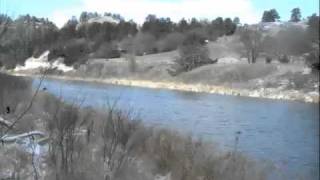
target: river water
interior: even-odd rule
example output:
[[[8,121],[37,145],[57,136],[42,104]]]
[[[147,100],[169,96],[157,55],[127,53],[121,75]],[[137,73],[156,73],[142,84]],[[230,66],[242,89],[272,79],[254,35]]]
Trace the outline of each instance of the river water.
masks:
[[[230,150],[235,147],[235,142],[236,132],[240,132],[237,149],[250,157],[261,161],[265,161],[273,164],[277,173],[274,175],[274,179],[292,179],[292,177],[303,177],[303,179],[319,179],[319,104],[314,104],[298,102],[261,99],[244,97],[227,96],[204,93],[198,93],[134,87],[72,81],[52,80],[44,80],[43,85],[51,93],[57,96],[62,96],[67,102],[82,102],[84,106],[88,106],[101,107],[106,106],[109,102],[118,101],[118,106],[125,109],[132,109],[148,125],[172,128],[181,132],[208,139],[216,143],[222,148]],[[34,85],[37,85],[38,80],[34,80]]]

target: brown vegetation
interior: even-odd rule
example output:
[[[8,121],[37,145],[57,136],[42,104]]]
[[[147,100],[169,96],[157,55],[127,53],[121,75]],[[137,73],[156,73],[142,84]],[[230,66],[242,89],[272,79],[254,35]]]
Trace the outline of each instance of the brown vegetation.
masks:
[[[34,106],[27,114],[35,119],[42,118],[33,128],[46,132],[49,139],[47,145],[49,149],[40,160],[40,165],[34,160],[37,156],[33,153],[29,154],[21,151],[21,156],[10,153],[8,144],[1,146],[0,155],[7,154],[7,161],[0,164],[3,169],[11,172],[10,176],[15,179],[19,177],[23,179],[33,178],[46,179],[129,179],[152,179],[157,175],[170,175],[172,180],[189,179],[232,179],[236,178],[245,179],[265,179],[266,175],[263,170],[252,161],[235,152],[223,154],[209,144],[191,137],[187,137],[172,131],[144,127],[137,118],[133,117],[130,112],[122,111],[116,107],[116,102],[109,105],[106,112],[97,111],[90,108],[80,108],[79,103],[67,104],[45,92],[40,92],[34,101]],[[24,117],[21,122],[27,119]],[[11,132],[16,133],[15,129]]]

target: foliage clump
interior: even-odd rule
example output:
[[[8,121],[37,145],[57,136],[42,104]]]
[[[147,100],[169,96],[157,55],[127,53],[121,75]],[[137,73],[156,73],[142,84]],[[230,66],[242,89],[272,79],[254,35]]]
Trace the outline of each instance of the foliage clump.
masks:
[[[173,70],[168,70],[171,75],[176,75],[182,72],[186,72],[206,64],[215,63],[209,57],[209,53],[205,40],[206,40],[201,34],[192,32],[192,33],[188,34],[182,44],[178,49],[180,57],[175,60],[175,64],[173,66]]]

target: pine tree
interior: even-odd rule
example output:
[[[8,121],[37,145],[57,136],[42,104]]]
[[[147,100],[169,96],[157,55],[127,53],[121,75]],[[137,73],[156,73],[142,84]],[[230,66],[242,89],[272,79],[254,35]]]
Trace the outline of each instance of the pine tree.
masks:
[[[290,21],[293,22],[297,22],[301,21],[301,13],[299,8],[296,8],[292,9],[291,13],[291,17]]]

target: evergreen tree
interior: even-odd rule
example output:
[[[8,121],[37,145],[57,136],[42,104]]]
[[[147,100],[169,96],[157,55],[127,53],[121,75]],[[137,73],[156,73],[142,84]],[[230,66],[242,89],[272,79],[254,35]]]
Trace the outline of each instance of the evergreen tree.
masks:
[[[62,39],[69,39],[73,38],[77,36],[77,33],[76,28],[79,22],[78,21],[76,17],[74,16],[69,20],[68,21],[60,31],[60,35]]]
[[[80,16],[80,23],[83,23],[88,21],[89,17],[87,12],[82,12]]]
[[[225,36],[226,35],[231,35],[235,32],[236,28],[236,26],[232,21],[230,18],[226,18],[224,21]]]
[[[299,8],[296,8],[292,9],[291,13],[291,17],[290,21],[293,22],[297,22],[301,21],[301,13]]]
[[[233,22],[235,25],[239,25],[240,23],[240,18],[239,17],[235,17],[233,20]]]
[[[189,27],[188,23],[185,19],[181,19],[178,24],[178,31],[181,32],[185,32],[189,30]]]
[[[319,43],[319,16],[318,16],[315,14],[314,14],[308,18],[308,28],[307,32],[308,30],[308,35],[311,41],[315,43]]]
[[[278,13],[275,9],[272,9],[268,11],[264,11],[262,19],[262,22],[275,22],[275,21],[280,19],[280,17]]]

